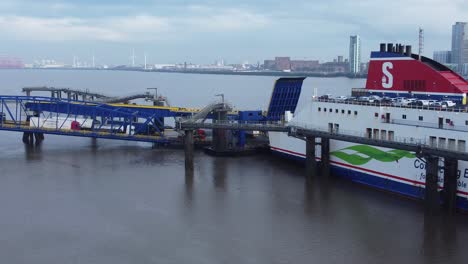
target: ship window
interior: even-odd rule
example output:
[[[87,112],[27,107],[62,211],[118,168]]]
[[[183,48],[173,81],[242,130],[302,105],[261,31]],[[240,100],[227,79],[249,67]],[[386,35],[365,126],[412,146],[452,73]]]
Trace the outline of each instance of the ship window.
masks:
[[[341,113],[344,114],[345,112],[344,108],[343,110],[342,108]],[[468,126],[468,122],[467,120],[467,124]]]
[[[423,121],[423,116],[419,116],[419,121]]]
[[[327,108],[324,108],[324,112],[328,111],[327,110]]]
[[[466,144],[467,143],[463,140],[458,140],[458,146],[457,144],[458,151],[465,152]]]
[[[356,111],[354,111],[354,115],[357,115],[359,113]]]
[[[406,115],[402,115],[402,119],[406,119],[408,117]]]
[[[334,111],[337,113],[340,111],[337,109]]]
[[[318,111],[320,112],[321,111],[321,107],[318,107]]]
[[[332,112],[332,109],[330,107],[329,112]]]
[[[455,150],[456,142],[456,140],[454,139],[448,139],[448,149],[453,150]]]
[[[351,114],[351,110],[348,110],[348,114]]]
[[[468,125],[468,120],[466,120],[465,123],[465,125]]]
[[[446,148],[446,139],[442,137],[437,138],[439,139],[438,146],[440,148]]]
[[[375,139],[379,139],[379,133],[380,135],[379,130],[380,129],[373,129],[373,133],[372,137]]]
[[[375,113],[374,116],[377,117],[379,116],[378,113]]]
[[[334,131],[335,133],[339,133],[339,124],[334,124]]]
[[[382,140],[386,140],[387,136],[387,134],[386,130],[381,130],[381,135],[380,139]]]
[[[366,134],[367,138],[370,138],[368,139],[372,138],[372,129],[371,128],[367,128],[366,130]]]
[[[416,90],[425,89],[426,87],[426,81],[424,80],[404,80],[403,85],[405,90]]]

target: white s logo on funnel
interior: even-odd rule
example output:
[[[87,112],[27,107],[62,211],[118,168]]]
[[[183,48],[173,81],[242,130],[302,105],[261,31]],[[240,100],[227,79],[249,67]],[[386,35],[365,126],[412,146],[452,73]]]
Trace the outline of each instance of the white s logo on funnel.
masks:
[[[382,71],[384,76],[382,78],[382,87],[388,89],[392,88],[393,86],[393,76],[389,71],[389,69],[393,69],[393,64],[390,62],[384,62],[382,65]]]

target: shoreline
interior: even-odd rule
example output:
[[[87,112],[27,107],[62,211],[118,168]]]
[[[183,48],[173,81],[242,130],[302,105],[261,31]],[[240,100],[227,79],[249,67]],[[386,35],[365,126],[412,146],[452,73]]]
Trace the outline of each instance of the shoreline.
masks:
[[[296,77],[300,76],[306,77],[329,78],[338,78],[343,77],[351,79],[363,79],[367,78],[367,74],[361,74],[357,75],[346,73],[330,73],[332,74],[325,73],[303,72],[290,72],[268,71],[227,71],[205,70],[146,70],[142,69],[122,68],[110,68],[106,69],[88,68],[15,68],[17,69],[12,68],[10,69],[0,69],[1,70],[68,70],[99,71],[132,71],[136,72],[159,73],[171,73],[194,74],[223,75],[255,76],[263,76],[286,77]]]

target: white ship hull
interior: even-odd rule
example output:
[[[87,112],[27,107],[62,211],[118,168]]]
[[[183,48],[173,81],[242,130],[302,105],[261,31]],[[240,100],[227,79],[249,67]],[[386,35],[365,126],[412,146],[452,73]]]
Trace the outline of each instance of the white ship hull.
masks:
[[[397,135],[410,135],[417,139],[425,139],[432,135],[438,143],[443,138],[443,143],[454,142],[462,147],[467,139],[466,132],[450,129],[430,128],[431,116],[435,121],[442,114],[445,118],[450,117],[452,121],[458,124],[464,121],[466,113],[454,113],[398,108],[365,106],[317,102],[312,102],[296,115],[290,122],[305,123],[321,128],[326,129],[329,124],[339,124],[340,129],[345,128],[364,132],[368,126],[374,134],[377,130],[377,137],[381,136],[380,132],[384,131],[387,136],[389,131]],[[330,161],[334,175],[345,177],[357,182],[416,198],[424,198],[425,174],[425,162],[409,152],[339,141],[330,140]],[[269,132],[271,151],[296,160],[305,160],[305,141],[292,137],[282,132]],[[458,161],[458,168],[459,173],[457,194],[459,207],[468,210],[468,162]],[[409,125],[382,122],[381,117],[382,112],[391,112],[393,116],[402,116],[402,112],[409,119],[420,116],[427,121],[426,127],[422,126],[417,127]],[[439,187],[443,188],[443,171],[441,170],[439,176]],[[320,147],[317,147],[316,159],[320,161]],[[331,106],[333,111],[322,111]],[[345,114],[341,114],[341,109],[346,109]],[[358,115],[354,115],[354,111],[359,111]],[[441,159],[441,168],[444,161]],[[350,108],[351,114],[347,115]],[[457,127],[453,124],[451,128]],[[321,111],[316,110],[320,107]]]

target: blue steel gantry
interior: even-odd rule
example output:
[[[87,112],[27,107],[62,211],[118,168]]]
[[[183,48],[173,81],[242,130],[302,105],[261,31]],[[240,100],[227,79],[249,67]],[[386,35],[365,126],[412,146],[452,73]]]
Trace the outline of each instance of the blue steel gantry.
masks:
[[[212,108],[220,104],[209,105],[202,109],[196,109],[176,107],[140,105],[114,102],[125,102],[137,98],[148,98],[148,94],[139,94],[123,97],[111,97],[99,94],[65,88],[39,87],[24,88],[25,96],[18,96],[0,95],[0,130],[23,132],[23,142],[30,144],[36,139],[36,143],[43,140],[43,134],[53,134],[57,135],[112,139],[149,142],[166,144],[181,140],[173,137],[169,138],[164,135],[165,127],[164,118],[199,118],[202,122],[207,119],[211,119],[247,121],[280,121],[285,111],[294,113],[298,100],[304,78],[280,78],[275,83],[266,117],[260,110],[250,111],[236,111]],[[244,130],[239,130],[225,135],[234,147],[243,148],[246,143],[246,134]],[[37,96],[32,96],[30,92],[43,91],[51,92],[51,97]],[[154,104],[161,104],[156,98],[152,99]],[[219,119],[221,111],[224,117]],[[82,100],[78,100],[81,95]]]
[[[164,143],[170,143],[168,138],[164,136],[164,117],[183,117],[191,115],[198,110],[192,109],[175,107],[153,106],[122,104],[111,104],[74,100],[63,100],[59,98],[32,96],[0,96],[0,130],[23,132],[32,139],[32,134],[36,135],[36,140],[41,139],[42,134],[49,134],[86,137]]]

